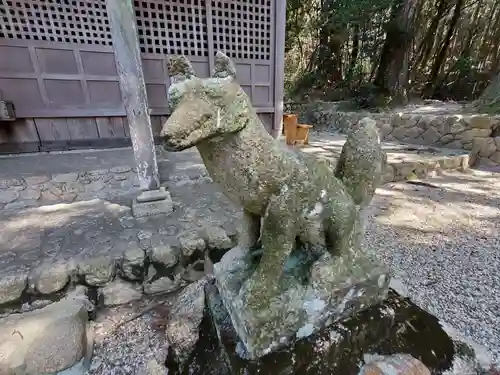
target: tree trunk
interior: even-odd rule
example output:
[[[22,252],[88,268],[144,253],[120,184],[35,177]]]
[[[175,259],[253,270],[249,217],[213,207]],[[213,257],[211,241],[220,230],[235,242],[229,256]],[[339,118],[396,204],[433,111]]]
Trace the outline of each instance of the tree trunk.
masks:
[[[420,66],[421,70],[428,62],[428,60],[434,46],[434,42],[436,38],[439,23],[446,13],[447,9],[447,2],[444,0],[440,0],[436,10],[436,15],[432,19],[431,23],[423,39],[418,48],[419,56],[415,62],[415,67]]]
[[[322,11],[321,15],[322,25],[320,31],[320,41],[318,57],[316,64],[317,69],[321,72],[326,84],[328,85],[342,81],[342,47],[344,40],[345,33],[341,26],[332,24],[332,15],[334,14],[333,3],[325,0],[322,5]]]
[[[472,48],[474,47],[474,35],[477,35],[478,25],[479,13],[483,6],[482,4],[482,0],[478,0],[476,7],[473,14],[472,19],[468,28],[467,32],[467,36],[466,40],[464,44],[465,48],[461,56],[464,57],[470,57]]]
[[[499,2],[495,2],[489,11],[489,17],[485,27],[482,35],[481,42],[479,45],[478,56],[477,58],[479,62],[478,70],[483,70],[486,66],[489,53],[490,55],[491,50],[496,51],[498,50],[498,44],[491,49],[490,45],[492,34],[494,37],[496,33],[491,33],[491,30],[498,30],[498,26],[500,22],[500,11],[497,12]],[[499,38],[495,38],[495,42],[497,42]]]
[[[436,87],[440,85],[436,81],[439,73],[443,64],[445,60],[446,54],[449,47],[459,19],[461,14],[462,7],[464,0],[457,0],[454,11],[451,21],[440,50],[435,60],[429,77],[428,82],[425,87],[423,96],[428,97],[433,95]]]
[[[387,27],[386,36],[376,76],[374,80],[374,85],[379,89],[381,94],[387,97],[394,104],[406,104],[408,99],[407,94],[407,90],[409,75],[408,65],[410,48],[413,37],[414,22],[418,0],[395,0],[391,12],[391,18]]]
[[[471,109],[478,112],[485,113],[490,113],[495,114],[500,113],[500,74],[499,72],[492,81],[486,88],[479,98],[479,99],[472,103]]]
[[[350,57],[350,61],[346,78],[346,81],[350,84],[354,73],[360,48],[360,28],[358,24],[354,24],[353,27],[353,45]]]

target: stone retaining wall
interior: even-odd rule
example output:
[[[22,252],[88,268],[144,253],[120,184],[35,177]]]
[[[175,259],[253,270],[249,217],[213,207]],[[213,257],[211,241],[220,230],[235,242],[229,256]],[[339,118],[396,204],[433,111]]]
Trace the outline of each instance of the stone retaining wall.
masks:
[[[109,169],[95,170],[87,172],[31,176],[22,178],[0,179],[0,209],[18,209],[58,203],[69,203],[97,198],[111,200],[126,196],[134,197],[139,191],[139,182],[135,170],[127,166],[122,166]]]
[[[398,141],[411,144],[430,145],[455,149],[463,149],[472,151],[473,157],[479,157],[484,158],[495,164],[500,164],[500,116],[495,116],[468,114],[425,114],[394,112],[384,112],[378,113],[362,111],[356,112],[338,112],[336,103],[319,102],[310,104],[289,104],[287,108],[288,112],[299,114],[299,121],[313,124],[316,130],[338,131],[342,133],[347,133],[349,129],[363,117],[369,117],[375,120],[385,141]]]
[[[3,245],[11,244],[12,249],[2,249],[0,281],[0,317],[14,313],[35,310],[52,303],[80,284],[94,291],[95,297],[105,306],[114,306],[140,299],[145,295],[175,292],[189,283],[199,280],[206,273],[204,255],[208,254],[215,261],[236,244],[236,227],[228,222],[238,222],[239,214],[222,199],[210,206],[201,201],[199,206],[184,207],[179,202],[173,215],[134,219],[129,207],[98,200],[31,208],[19,213],[5,213],[13,226],[20,228],[15,241],[8,241],[15,236],[14,228],[7,228]],[[46,229],[33,228],[32,221],[39,223],[43,221]],[[23,259],[14,259],[16,254]]]

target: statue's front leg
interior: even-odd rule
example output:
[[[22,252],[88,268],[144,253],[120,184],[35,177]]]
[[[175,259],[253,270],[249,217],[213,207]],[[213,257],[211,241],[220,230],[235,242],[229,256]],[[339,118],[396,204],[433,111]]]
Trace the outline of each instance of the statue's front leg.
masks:
[[[268,306],[270,299],[277,293],[281,276],[286,262],[295,244],[296,232],[295,224],[297,219],[296,214],[290,207],[290,202],[293,202],[289,195],[283,193],[278,196],[272,197],[269,203],[265,214],[263,218],[262,239],[263,255],[256,270],[244,284],[240,291],[240,295],[246,303],[248,307],[258,309],[262,307]]]
[[[245,259],[251,250],[257,247],[260,235],[261,217],[244,210],[240,230],[238,234],[238,239],[237,246],[228,251],[219,262],[218,267],[221,271],[227,271],[233,269],[238,262]]]

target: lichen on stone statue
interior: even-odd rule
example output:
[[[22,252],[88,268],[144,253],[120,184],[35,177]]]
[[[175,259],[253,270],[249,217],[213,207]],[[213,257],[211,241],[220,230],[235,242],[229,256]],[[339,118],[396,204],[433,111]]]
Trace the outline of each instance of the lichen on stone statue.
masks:
[[[183,56],[172,56],[169,61],[171,80],[168,99],[173,112],[164,125],[161,134],[166,148],[171,151],[179,151],[196,146],[211,177],[231,200],[243,209],[243,219],[237,247],[230,250],[215,267],[217,282],[239,335],[252,338],[244,342],[251,355],[260,356],[273,346],[278,329],[284,329],[284,342],[291,333],[317,328],[317,324],[323,324],[331,314],[324,310],[331,308],[331,301],[316,303],[322,310],[291,313],[289,307],[306,301],[310,307],[312,295],[328,298],[323,292],[331,293],[330,283],[340,286],[334,298],[343,312],[352,300],[345,301],[343,297],[360,300],[360,304],[369,303],[378,290],[383,291],[388,281],[382,268],[369,266],[362,255],[361,246],[362,225],[359,211],[370,202],[379,183],[384,159],[376,124],[368,119],[361,121],[346,141],[336,169],[325,161],[286,148],[266,131],[248,97],[237,82],[233,62],[222,53],[217,53],[212,78],[197,78],[188,60]],[[352,288],[351,280],[358,279],[380,282],[381,275],[385,278],[368,299],[364,297],[366,290]],[[300,282],[295,282],[287,273],[292,258],[306,269]],[[258,326],[264,330],[260,337],[254,332]],[[306,328],[296,326],[303,322],[307,324]],[[356,286],[367,287],[360,281]],[[283,318],[285,310],[289,321]]]

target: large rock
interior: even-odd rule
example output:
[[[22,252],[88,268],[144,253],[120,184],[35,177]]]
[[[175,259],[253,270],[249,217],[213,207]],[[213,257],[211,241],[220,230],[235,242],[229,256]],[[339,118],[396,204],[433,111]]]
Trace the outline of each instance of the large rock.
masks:
[[[187,231],[182,233],[178,237],[180,242],[182,253],[184,256],[188,257],[192,256],[195,252],[202,252],[206,247],[206,241],[201,237],[197,231]]]
[[[0,278],[0,304],[3,304],[13,302],[19,299],[26,288],[27,287],[29,271],[26,269],[21,269],[17,268],[10,268],[2,271],[2,278]]]
[[[472,128],[485,129],[491,129],[494,123],[494,119],[488,116],[472,116],[468,117],[463,118],[467,124]]]
[[[179,294],[172,303],[172,308],[166,328],[166,335],[169,347],[169,355],[170,359],[175,361],[182,367],[191,354],[199,338],[200,325],[204,315],[205,305],[205,293],[204,289],[209,279],[204,278],[188,286],[183,290]]]
[[[473,154],[477,154],[481,157],[485,157],[487,158],[491,156],[497,149],[495,142],[493,138],[476,138],[472,140],[473,150]]]
[[[0,374],[14,374],[35,375],[58,372],[67,369],[75,364],[86,354],[87,342],[88,301],[83,297],[71,295],[59,302],[50,305],[44,308],[30,312],[12,315],[0,320]]]
[[[101,286],[111,281],[114,276],[116,271],[117,261],[113,257],[109,256],[99,256],[95,257],[83,258],[78,261],[78,273],[83,276],[87,284],[93,286]]]
[[[68,284],[71,274],[76,271],[76,264],[69,262],[57,262],[53,263],[44,263],[35,271],[33,277],[30,278],[30,283],[34,284],[37,291],[42,294],[51,294],[60,291]]]
[[[135,281],[143,279],[145,268],[145,262],[146,254],[144,250],[140,248],[136,242],[133,241],[123,245],[124,249],[123,256],[120,266],[121,275],[126,279]]]
[[[220,226],[216,226],[212,225],[205,228],[206,242],[209,249],[213,249],[222,250],[230,249],[232,246],[232,242],[226,231]]]
[[[149,259],[154,263],[158,263],[168,268],[175,266],[179,260],[179,251],[175,248],[164,242],[160,236],[153,236],[152,241],[151,247],[148,252]]]
[[[491,133],[491,129],[472,128],[474,129],[469,129],[464,131],[459,137],[457,135],[457,138],[461,138],[462,143],[466,142],[471,141],[475,138],[482,138],[489,137]]]
[[[437,142],[441,137],[441,135],[438,130],[437,130],[433,127],[429,127],[425,132],[421,134],[421,136],[426,145],[427,144],[433,144]]]

